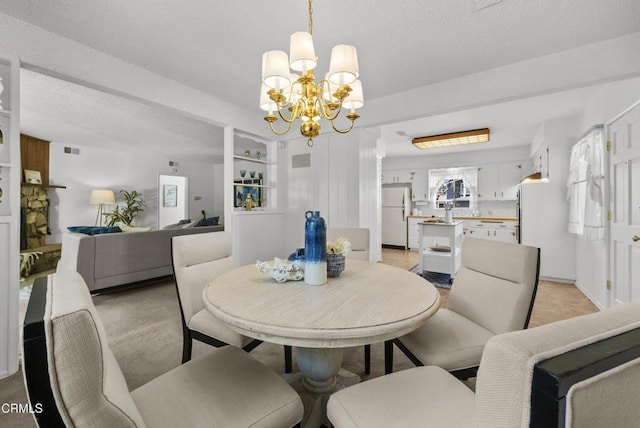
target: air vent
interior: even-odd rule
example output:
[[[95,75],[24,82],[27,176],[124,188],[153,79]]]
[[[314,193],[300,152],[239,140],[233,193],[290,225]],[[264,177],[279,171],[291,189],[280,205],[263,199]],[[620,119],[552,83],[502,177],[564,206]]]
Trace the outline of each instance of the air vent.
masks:
[[[67,154],[79,155],[79,148],[64,147],[64,153]]]
[[[475,0],[475,3],[476,11],[489,7],[498,3],[502,2],[502,0]]]
[[[292,168],[301,168],[310,167],[310,154],[299,154],[301,155],[296,155],[292,156]]]

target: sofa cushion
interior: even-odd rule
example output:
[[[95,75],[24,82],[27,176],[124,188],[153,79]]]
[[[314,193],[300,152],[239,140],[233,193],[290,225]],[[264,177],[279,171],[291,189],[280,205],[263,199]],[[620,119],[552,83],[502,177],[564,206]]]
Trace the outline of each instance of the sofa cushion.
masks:
[[[219,220],[219,216],[214,216],[216,217],[211,217],[203,219],[199,221],[195,224],[195,227],[209,226],[213,226],[218,225]]]
[[[120,228],[116,226],[74,226],[66,228],[71,232],[80,233],[89,235],[93,235],[109,233],[117,233],[122,232]]]

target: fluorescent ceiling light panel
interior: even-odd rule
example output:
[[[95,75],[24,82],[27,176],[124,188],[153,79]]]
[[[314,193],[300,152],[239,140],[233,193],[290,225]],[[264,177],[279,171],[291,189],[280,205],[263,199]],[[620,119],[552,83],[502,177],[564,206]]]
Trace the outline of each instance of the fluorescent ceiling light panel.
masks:
[[[470,144],[490,142],[490,132],[489,128],[480,129],[460,132],[421,137],[412,139],[412,144],[419,149],[426,149]]]

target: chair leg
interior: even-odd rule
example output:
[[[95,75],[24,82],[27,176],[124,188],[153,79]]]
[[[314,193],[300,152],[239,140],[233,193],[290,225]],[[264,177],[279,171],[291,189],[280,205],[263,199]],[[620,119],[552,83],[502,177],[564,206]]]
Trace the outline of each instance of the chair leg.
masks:
[[[182,364],[186,363],[187,362],[191,359],[192,353],[192,338],[190,332],[186,331],[183,334],[183,347]]]
[[[389,340],[384,342],[384,346],[385,368],[385,374],[391,374],[393,371],[393,341]]]
[[[364,346],[364,350],[365,370],[365,374],[370,374],[371,368],[371,345],[368,344]]]
[[[285,368],[285,373],[291,373],[292,371],[292,347],[288,345],[284,345]]]

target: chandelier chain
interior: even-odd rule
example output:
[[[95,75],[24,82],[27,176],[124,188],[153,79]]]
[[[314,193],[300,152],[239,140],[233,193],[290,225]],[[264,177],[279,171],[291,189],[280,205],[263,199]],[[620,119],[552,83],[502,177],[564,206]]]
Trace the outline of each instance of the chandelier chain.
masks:
[[[308,0],[309,16],[309,34],[313,35],[313,16],[312,18],[313,11],[312,4],[312,0]]]

